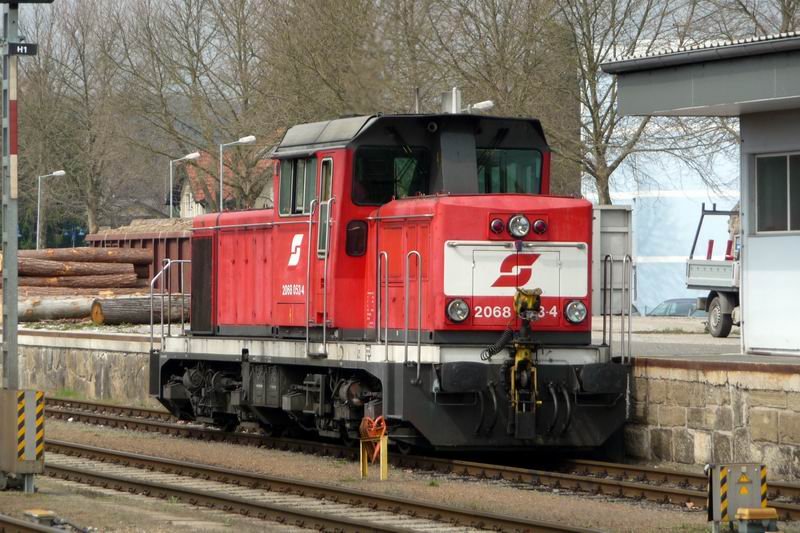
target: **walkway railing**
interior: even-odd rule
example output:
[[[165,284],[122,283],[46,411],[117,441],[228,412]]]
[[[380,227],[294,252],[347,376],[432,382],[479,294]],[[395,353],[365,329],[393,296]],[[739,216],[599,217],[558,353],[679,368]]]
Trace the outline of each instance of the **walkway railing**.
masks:
[[[173,301],[179,302],[180,312],[180,335],[186,335],[186,322],[189,317],[185,314],[186,300],[191,298],[191,294],[185,291],[186,284],[185,267],[190,264],[192,260],[183,260],[163,259],[162,268],[153,278],[150,283],[150,352],[154,350],[155,332],[155,307],[157,300],[160,306],[159,321],[159,335],[162,348],[166,337],[171,335]],[[179,269],[179,292],[173,292],[172,281],[173,277],[168,274],[175,268]],[[157,286],[159,292],[155,291]]]

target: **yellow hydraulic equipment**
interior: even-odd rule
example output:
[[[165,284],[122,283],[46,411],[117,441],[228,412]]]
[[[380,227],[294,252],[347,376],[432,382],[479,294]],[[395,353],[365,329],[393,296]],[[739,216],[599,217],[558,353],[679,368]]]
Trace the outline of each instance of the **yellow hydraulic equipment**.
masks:
[[[541,306],[541,289],[537,288],[532,290],[517,288],[513,301],[515,314],[523,321],[519,337],[514,343],[514,357],[509,376],[511,407],[514,424],[514,434],[519,438],[532,438],[535,433],[535,416],[536,406],[541,404],[538,398],[536,366],[534,364],[530,340],[530,323],[538,319]]]

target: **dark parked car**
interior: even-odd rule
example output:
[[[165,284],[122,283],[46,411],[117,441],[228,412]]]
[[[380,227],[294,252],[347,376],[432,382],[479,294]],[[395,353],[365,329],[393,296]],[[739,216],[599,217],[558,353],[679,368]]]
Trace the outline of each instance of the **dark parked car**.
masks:
[[[706,317],[707,313],[703,310],[697,310],[697,300],[694,298],[680,298],[676,299],[669,299],[662,302],[649,312],[647,316],[693,317]]]

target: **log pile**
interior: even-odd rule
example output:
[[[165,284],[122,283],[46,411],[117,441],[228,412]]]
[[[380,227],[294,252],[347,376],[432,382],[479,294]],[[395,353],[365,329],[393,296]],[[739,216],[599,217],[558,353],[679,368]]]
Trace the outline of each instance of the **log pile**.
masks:
[[[149,297],[137,298],[95,299],[91,305],[91,320],[96,325],[149,324],[151,315],[151,302]],[[172,299],[164,298],[163,306],[164,322],[180,322],[181,318],[188,321],[189,313],[189,297],[183,298],[173,295]],[[162,303],[160,298],[154,297],[152,309],[154,322],[158,324],[161,320]]]
[[[47,249],[43,250],[20,250],[18,257],[18,283],[20,288],[38,288],[61,289],[62,295],[77,294],[70,291],[77,289],[93,289],[95,292],[100,289],[139,289],[142,293],[148,286],[147,273],[146,266],[153,262],[152,250],[142,249],[114,248],[86,248]]]
[[[45,320],[97,318],[96,324],[149,323],[150,309],[148,267],[153,261],[152,250],[124,248],[87,248],[76,248],[33,250],[21,250],[18,257],[19,317],[21,322]],[[181,314],[180,302],[175,301],[170,314],[173,321],[180,320]],[[156,321],[159,321],[160,301],[156,301]],[[184,316],[188,321],[188,299],[184,311]]]

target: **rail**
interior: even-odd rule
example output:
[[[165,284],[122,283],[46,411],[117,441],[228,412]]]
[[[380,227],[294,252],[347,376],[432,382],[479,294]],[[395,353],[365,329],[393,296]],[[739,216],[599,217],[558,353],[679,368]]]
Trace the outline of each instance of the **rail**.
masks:
[[[684,504],[691,501],[693,507],[705,508],[707,495],[707,478],[703,474],[662,468],[581,460],[571,460],[556,469],[540,470],[496,464],[488,464],[445,458],[392,454],[389,461],[396,467],[406,469],[427,470],[483,479],[501,479],[516,483],[624,497],[660,503]],[[48,398],[46,410],[48,417],[134,431],[140,431],[211,442],[221,442],[354,460],[358,461],[358,449],[322,441],[271,437],[249,432],[228,433],[191,424],[179,423],[166,412],[64,399]],[[769,504],[777,509],[782,519],[800,520],[800,484],[776,480],[769,483],[768,491]],[[48,452],[54,443],[47,441]]]
[[[417,266],[417,346],[416,377],[413,383],[420,384],[421,348],[422,326],[422,264],[421,255],[417,250],[412,250],[406,254],[405,263],[404,298],[405,302],[404,339],[404,364],[408,366],[409,336],[409,300],[410,278],[410,261],[411,257],[415,257]]]
[[[185,289],[185,266],[191,263],[191,260],[184,260],[163,259],[161,270],[153,277],[150,283],[150,353],[154,351],[155,331],[155,299],[157,295],[160,300],[160,310],[159,317],[161,346],[163,347],[165,337],[171,336],[172,308],[173,301],[172,278],[169,274],[174,265],[179,265],[180,304],[181,336],[186,334],[186,317],[184,313],[186,298],[191,298],[191,293],[187,293]],[[166,296],[167,302],[167,326],[165,335],[165,312],[164,305]],[[160,293],[155,293],[155,289],[158,284]]]
[[[610,356],[613,357],[614,347],[613,340],[614,318],[614,279],[615,263],[621,264],[619,311],[620,321],[620,359],[623,364],[630,363],[632,359],[631,348],[632,282],[633,265],[631,255],[626,255],[616,258],[611,255],[606,255],[603,260],[603,285],[602,289],[603,337],[602,345],[608,347]]]

